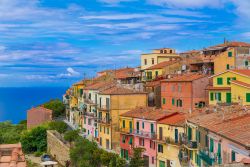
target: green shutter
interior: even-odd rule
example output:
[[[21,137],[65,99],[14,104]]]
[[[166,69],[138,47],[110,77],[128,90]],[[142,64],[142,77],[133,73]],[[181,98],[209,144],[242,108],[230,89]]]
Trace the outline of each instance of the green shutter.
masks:
[[[151,123],[151,133],[154,133],[154,124]]]
[[[125,120],[123,120],[123,128],[125,128]]]
[[[189,126],[188,128],[188,139],[189,141],[192,140],[192,130]]]
[[[250,93],[246,93],[246,102],[250,102]]]
[[[223,85],[223,78],[217,78],[217,85]]]
[[[226,93],[226,101],[227,103],[231,103],[231,93]]]
[[[220,92],[216,94],[218,94],[218,99],[216,100],[221,101],[221,93]]]
[[[231,78],[229,76],[227,79],[227,84],[230,85],[231,84],[230,80],[231,82]]]
[[[166,104],[166,99],[164,97],[162,100],[163,105],[164,104]]]
[[[125,150],[125,157],[127,161],[128,159],[128,150]]]
[[[213,101],[214,99],[214,93],[212,92],[210,92],[210,101]]]
[[[217,153],[218,159],[218,163],[221,164],[221,143],[218,143],[218,148]]]
[[[229,68],[230,70],[230,65],[228,63],[226,66],[227,71]]]
[[[232,151],[231,156],[231,160],[233,163],[236,159],[236,153],[233,151]]]
[[[172,105],[175,105],[175,100],[176,99],[172,98]]]
[[[214,141],[211,137],[210,140],[210,152],[214,152]]]
[[[121,149],[121,157],[124,157],[124,151],[125,150]]]
[[[133,138],[131,137],[130,137],[129,143],[131,146],[133,142]]]
[[[165,162],[164,161],[160,161],[159,167],[165,167]]]
[[[232,52],[228,52],[228,57],[232,57]]]

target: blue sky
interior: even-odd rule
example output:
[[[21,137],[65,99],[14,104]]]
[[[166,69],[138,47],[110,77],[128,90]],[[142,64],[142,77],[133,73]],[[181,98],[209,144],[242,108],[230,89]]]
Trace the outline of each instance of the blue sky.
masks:
[[[12,87],[27,86],[68,86],[74,82],[84,77],[90,77],[100,70],[110,68],[117,68],[127,66],[136,66],[140,64],[140,53],[151,52],[151,49],[163,47],[171,47],[176,48],[178,52],[194,49],[198,49],[223,42],[224,37],[229,40],[234,40],[250,42],[250,0],[95,0],[0,0],[0,86],[8,86]]]

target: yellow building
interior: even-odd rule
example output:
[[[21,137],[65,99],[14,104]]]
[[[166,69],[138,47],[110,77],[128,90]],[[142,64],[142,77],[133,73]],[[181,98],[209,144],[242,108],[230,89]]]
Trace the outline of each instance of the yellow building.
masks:
[[[157,167],[166,167],[170,166],[181,167],[181,164],[179,160],[179,151],[182,144],[182,139],[184,135],[184,130],[185,118],[184,114],[178,113],[172,113],[174,114],[170,115],[163,119],[158,122],[157,123],[157,143],[158,147],[157,156]]]
[[[218,74],[231,69],[248,69],[250,65],[249,63],[250,51],[250,43],[232,41],[232,42],[225,41],[223,44],[212,46],[203,50],[203,54],[205,57],[205,59],[209,59],[213,62],[214,70],[214,74]]]
[[[180,61],[166,61],[159,63],[148,68],[144,70],[145,74],[144,78],[143,79],[144,81],[148,81],[156,79],[164,76],[168,74],[171,74],[176,73],[176,72],[181,70],[181,65]]]
[[[111,87],[102,91],[98,94],[98,102],[97,106],[98,118],[99,140],[99,144],[104,148],[107,149],[111,149],[119,153],[120,149],[120,143],[119,120],[119,115],[124,113],[136,107],[141,106],[147,106],[147,93],[145,92],[139,92],[129,89],[124,88],[117,86],[111,86]]]
[[[175,49],[167,48],[163,48],[161,49],[157,49],[153,50],[153,53],[146,54],[142,54],[141,57],[141,70],[147,69],[148,68],[152,66],[162,62],[165,61],[176,60],[180,58],[178,54],[176,54]]]
[[[250,70],[245,70],[241,69],[243,70],[229,70],[222,73],[220,73],[211,77],[212,79],[213,85],[207,88],[209,93],[208,97],[209,99],[209,104],[211,105],[215,105],[218,103],[225,103],[229,104],[233,102],[234,103],[238,103],[244,105],[249,105],[250,103]]]

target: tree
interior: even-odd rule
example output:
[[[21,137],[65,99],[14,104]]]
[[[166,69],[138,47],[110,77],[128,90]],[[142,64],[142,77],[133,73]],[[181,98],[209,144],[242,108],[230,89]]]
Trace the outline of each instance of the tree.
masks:
[[[64,135],[64,139],[69,142],[70,142],[70,146],[72,142],[77,140],[79,136],[79,131],[77,130],[70,130],[72,131],[67,131]]]
[[[66,123],[62,121],[53,121],[49,123],[49,129],[51,130],[55,130],[59,132],[61,134],[62,134],[66,132],[68,127]]]
[[[145,148],[137,147],[139,148],[134,148],[133,151],[133,155],[130,161],[130,165],[128,166],[133,167],[144,167],[145,161],[143,157],[142,158],[142,154],[145,150]]]
[[[37,127],[32,129],[33,130],[26,131],[26,132],[22,134],[21,139],[22,147],[24,151],[24,152],[28,153],[41,152],[45,152],[47,148],[47,138],[46,127],[40,126]]]
[[[63,103],[63,102],[58,99],[53,99],[48,102],[42,105],[44,106],[44,107],[53,111],[52,114],[53,118],[54,118],[65,115],[65,107]]]
[[[21,137],[21,134],[26,130],[26,126],[24,125],[17,124],[17,125],[10,123],[12,122],[7,121],[5,122],[0,123],[0,144],[9,144],[18,143]]]

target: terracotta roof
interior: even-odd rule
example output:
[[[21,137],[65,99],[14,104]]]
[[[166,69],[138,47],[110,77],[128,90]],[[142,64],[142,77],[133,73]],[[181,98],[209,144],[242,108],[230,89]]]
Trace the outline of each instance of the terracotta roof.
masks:
[[[143,119],[156,121],[161,119],[167,116],[174,114],[174,112],[172,112],[166,111],[162,109],[158,109],[151,107],[138,107],[125,113],[120,116],[127,117],[129,117]]]
[[[208,86],[207,86],[206,90],[231,90],[231,88],[229,87],[214,87],[210,85]]]
[[[199,53],[201,51],[199,50],[190,50],[188,51],[180,53],[182,54],[186,54]]]
[[[164,81],[169,82],[190,82],[201,78],[208,77],[207,75],[196,73],[188,73],[186,74],[181,74],[169,79],[164,80]]]
[[[26,167],[27,164],[26,163],[25,157],[23,151],[22,153],[22,148],[20,143],[16,144],[4,144],[0,145],[0,166],[3,167]],[[3,151],[5,151],[5,154],[3,155],[1,155],[2,150]],[[9,151],[9,154],[6,153],[6,151]]]
[[[228,108],[226,111],[222,112],[221,110],[217,110],[217,112],[215,112],[208,114],[199,115],[195,117],[191,118],[188,119],[188,121],[207,129],[219,135],[235,142],[242,145],[249,147],[250,131],[250,108],[246,106],[243,108],[240,106],[236,106],[233,108]],[[225,110],[225,108],[222,109]]]
[[[100,94],[107,95],[119,95],[134,94],[147,94],[147,92],[136,91],[131,89],[126,88],[119,86],[115,85],[117,86],[110,87],[107,89],[100,91]]]
[[[167,116],[167,117],[162,119],[157,123],[161,124],[174,125],[179,126],[184,125],[186,118],[185,114],[181,113],[175,113],[175,114]]]
[[[250,43],[242,42],[234,41],[230,41],[232,42],[228,42],[221,44],[213,46],[215,47],[219,46],[232,47],[250,47]]]
[[[115,78],[120,79],[122,79],[134,77],[138,77],[140,73],[139,71],[135,71],[135,68],[121,68],[123,69],[118,69],[113,71],[115,76]]]
[[[180,61],[165,61],[160,63],[159,63],[150,67],[144,70],[149,70],[160,69],[174,64]]]
[[[146,82],[145,87],[154,87],[159,85],[160,87],[160,84],[161,80],[157,80],[157,81]]]
[[[234,69],[236,70],[231,70],[231,71],[241,74],[245,75],[250,77],[250,70],[248,69]]]
[[[243,82],[235,80],[232,80],[231,83],[243,86],[249,88],[250,88],[250,84]]]
[[[99,81],[101,82],[94,83],[89,85],[82,89],[87,90],[98,90],[105,87],[110,86],[115,83],[112,81],[107,82],[103,81],[104,82]]]

